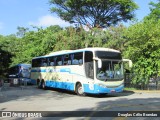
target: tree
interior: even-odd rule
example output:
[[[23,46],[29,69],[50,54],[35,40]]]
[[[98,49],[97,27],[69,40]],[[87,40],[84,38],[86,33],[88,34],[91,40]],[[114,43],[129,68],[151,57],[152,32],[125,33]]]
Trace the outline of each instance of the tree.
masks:
[[[125,47],[125,43],[127,42],[126,38],[126,34],[125,34],[128,29],[126,28],[128,27],[126,27],[121,24],[115,27],[113,26],[108,27],[108,28],[105,32],[105,37],[103,39],[103,45],[104,47],[108,47],[119,50],[122,52],[124,51]]]
[[[17,36],[22,37],[25,35],[25,34],[29,29],[30,28],[18,27],[17,26],[18,33],[17,31]]]
[[[147,16],[146,15],[145,19],[151,19],[155,18],[155,20],[156,20],[160,19],[160,0],[158,0],[158,2],[157,3],[151,2],[148,4],[151,5],[150,9],[151,13]]]
[[[52,5],[53,3],[53,7],[51,8],[51,12],[56,13],[57,13],[60,18],[71,23],[77,23],[81,25],[88,25],[93,28],[94,27],[98,27],[105,28],[112,25],[116,25],[118,22],[123,21],[131,20],[134,16],[134,10],[138,8],[136,4],[136,3],[133,2],[133,0],[50,0],[50,4]]]
[[[160,75],[159,68],[160,70],[160,55],[159,57],[160,51],[160,21],[159,19],[156,23],[154,17],[153,19],[145,20],[130,27],[129,28],[127,34],[128,42],[127,44],[127,48],[124,55],[131,59],[133,61],[134,65],[134,72],[136,75],[136,76],[133,82],[135,83],[140,82],[142,83],[143,81],[146,85],[151,76],[157,74],[155,75]]]
[[[159,2],[157,3],[150,2],[151,7],[150,10],[151,11],[149,15],[144,18],[143,21],[140,22],[129,27],[126,37],[128,39],[127,48],[124,55],[132,60],[134,64],[134,73],[136,74],[133,80],[133,83],[143,83],[147,84],[150,77],[154,76],[155,75],[160,75],[159,68],[160,70],[160,56],[159,58],[160,50],[160,27],[160,0],[158,0]]]
[[[12,56],[13,56],[11,52],[11,50],[9,46],[10,46],[11,40],[10,38],[14,38],[13,39],[16,37],[11,35],[9,36],[4,36],[0,35],[0,77],[5,77],[7,75],[7,71],[10,65]]]
[[[23,33],[25,33],[22,37],[18,38],[11,43],[15,45],[14,46],[10,48],[14,49],[11,51],[14,51],[14,56],[12,58],[12,65],[14,65],[20,63],[31,63],[32,58],[38,56],[44,55],[49,53],[53,51],[54,50],[54,46],[56,46],[57,41],[56,39],[57,33],[61,32],[63,29],[59,26],[55,25],[57,26],[51,26],[44,29],[37,27],[34,26],[34,28],[37,30],[33,31],[27,31],[23,32],[23,29],[22,32]],[[24,30],[27,28],[23,28]]]

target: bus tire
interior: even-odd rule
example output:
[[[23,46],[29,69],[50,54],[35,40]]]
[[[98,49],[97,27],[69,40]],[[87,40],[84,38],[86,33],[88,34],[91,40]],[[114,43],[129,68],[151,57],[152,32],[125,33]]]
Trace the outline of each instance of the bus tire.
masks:
[[[42,89],[46,90],[45,81],[42,81]]]
[[[100,93],[99,95],[102,97],[104,97],[108,95],[108,93]]]
[[[78,83],[76,86],[76,91],[77,95],[82,96],[86,95],[85,94],[83,90],[83,88],[81,84],[82,83]]]
[[[36,80],[38,81],[37,84],[38,88],[41,89],[42,87],[42,82],[40,80]]]

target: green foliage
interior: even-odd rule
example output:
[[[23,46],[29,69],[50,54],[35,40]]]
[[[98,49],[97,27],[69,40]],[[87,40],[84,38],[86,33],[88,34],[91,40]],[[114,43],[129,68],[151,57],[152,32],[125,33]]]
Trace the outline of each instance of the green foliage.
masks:
[[[58,26],[51,26],[45,29],[34,27],[38,30],[36,31],[32,31],[26,32],[24,36],[21,38],[20,38],[18,42],[19,42],[18,51],[13,59],[13,60],[12,64],[21,63],[31,63],[31,59],[34,57],[47,54],[48,53],[52,51],[53,51],[53,47],[56,42],[55,40],[55,36],[54,36],[57,32],[62,30],[63,29]]]
[[[30,29],[22,27],[17,27],[18,33],[17,31],[17,36],[21,37],[25,36],[25,33]]]
[[[82,28],[68,27],[64,29],[58,26],[51,26],[45,29],[34,27],[38,30],[34,31],[26,31],[20,38],[13,35],[8,36],[4,37],[5,36],[0,36],[1,50],[0,52],[2,56],[10,55],[9,58],[13,61],[5,61],[8,59],[4,57],[1,60],[1,66],[6,62],[5,68],[7,68],[11,65],[22,63],[31,63],[32,58],[35,57],[47,54],[53,51],[72,49],[77,49],[87,47],[107,47],[116,49],[122,51],[124,58],[129,58],[133,61],[134,65],[133,71],[135,76],[132,82],[135,84],[140,82],[147,83],[150,76],[156,74],[160,74],[159,71],[160,63],[159,59],[160,49],[160,44],[159,40],[160,36],[160,21],[155,22],[155,19],[145,20],[141,22],[127,28],[122,25],[119,25],[115,27],[112,26],[105,30],[98,28],[94,28],[90,31],[86,31]],[[2,72],[6,71],[1,69]]]
[[[134,63],[134,71],[136,75],[136,77],[134,81],[133,82],[135,83],[143,80],[144,78],[144,83],[147,83],[150,77],[155,74],[160,75],[159,71],[160,67],[160,56],[159,58],[160,50],[160,40],[159,42],[160,34],[159,36],[160,28],[160,21],[159,19],[156,23],[154,18],[149,20],[146,20],[130,27],[128,30],[127,35],[127,39],[128,37],[129,41],[127,44],[127,51],[125,51],[126,56],[130,58]]]
[[[12,35],[8,36],[4,37],[6,36],[1,36],[0,34],[0,77],[3,77],[7,75],[7,71],[9,67],[11,62],[11,58],[12,58],[14,54],[13,55],[14,51],[13,48],[14,46],[10,45],[14,43],[13,42],[12,40],[15,40],[15,42],[17,38],[15,37],[17,36]]]
[[[160,70],[159,72],[160,66],[160,56],[159,58],[160,50],[160,34],[159,36],[160,30],[160,1],[158,0],[158,3],[154,3],[152,2],[150,3],[151,7],[151,9],[150,7],[151,13],[147,16],[145,17],[143,21],[136,24],[132,26],[131,25],[127,31],[126,36],[129,41],[127,43],[127,50],[125,50],[125,56],[131,58],[134,63],[134,67],[133,71],[135,75],[135,76],[132,82],[135,84],[139,83],[146,84],[147,84],[150,77],[155,76],[159,76],[160,74]]]
[[[154,15],[159,17],[159,4],[153,4],[153,7],[150,14],[144,20],[129,27],[124,27],[123,25],[111,26],[104,30],[100,26],[95,27],[96,24],[104,24],[103,21],[99,22],[98,20],[94,19],[92,24],[94,27],[88,31],[85,31],[82,27],[76,28],[72,27],[62,28],[59,26],[51,26],[44,29],[43,28],[35,27],[35,31],[30,31],[28,28],[18,27],[17,37],[16,35],[0,36],[0,73],[6,74],[8,67],[20,63],[31,63],[32,58],[38,56],[45,55],[51,52],[61,50],[76,49],[88,47],[106,47],[116,49],[121,51],[124,58],[128,58],[132,60],[134,66],[132,71],[135,75],[132,82],[135,84],[141,83],[146,84],[151,76],[156,75],[160,75],[160,56],[159,58],[160,52],[160,19],[157,17],[150,17]],[[130,12],[134,10],[136,6],[132,5],[132,0],[118,0],[114,1],[108,0],[94,0],[96,1],[90,0],[81,1],[69,0],[51,0],[51,4],[55,2],[60,5],[66,5],[72,8],[76,7],[80,9],[84,3],[88,5],[89,9],[87,11],[85,6],[82,11],[87,12],[82,14],[80,10],[76,15],[76,9],[68,9],[73,11],[71,15],[63,14],[70,18],[65,19],[71,20],[75,22],[78,18],[77,14],[83,18],[82,15],[93,14],[89,11],[92,7],[93,11],[95,10],[103,10],[107,5],[111,7],[110,4],[104,4],[103,8],[101,5],[106,2],[111,3],[117,4],[118,2],[124,5],[126,4],[125,10],[127,11],[127,6],[132,6],[128,11],[130,16]],[[107,23],[109,25],[114,24],[113,20],[109,19]],[[101,9],[98,9],[98,5]],[[97,6],[95,7],[96,2]]]
[[[138,8],[137,7],[136,3],[135,3],[131,0],[50,0],[50,4],[54,6],[51,8],[51,12],[53,12],[57,14],[60,18],[71,23],[77,23],[81,25],[87,25],[89,24],[91,28],[99,26],[103,28],[113,25],[114,25],[121,21],[125,21],[130,20],[134,17],[134,15],[133,11]]]
[[[105,37],[103,39],[103,46],[106,47],[107,47],[119,50],[120,52],[121,50],[122,54],[125,48],[125,43],[127,42],[126,35],[127,28],[121,24],[115,27],[112,26],[108,28],[105,32],[105,36],[104,34]]]
[[[151,13],[147,16],[146,15],[145,19],[153,19],[154,18],[156,20],[160,19],[160,0],[156,0],[159,1],[157,3],[151,2],[150,3],[151,7],[150,8]]]

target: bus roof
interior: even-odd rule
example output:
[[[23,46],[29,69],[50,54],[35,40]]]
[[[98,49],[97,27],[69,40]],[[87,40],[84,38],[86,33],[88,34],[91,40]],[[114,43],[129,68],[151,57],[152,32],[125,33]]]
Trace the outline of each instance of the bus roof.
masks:
[[[10,67],[21,66],[27,67],[25,66],[30,67],[31,65],[31,64],[19,63],[21,64],[17,64]]]
[[[52,52],[46,55],[33,58],[33,59],[47,57],[58,55],[61,55],[65,54],[69,53],[67,54],[73,53],[87,51],[105,51],[116,52],[120,53],[120,51],[114,49],[108,48],[95,47],[93,48],[86,48],[74,50],[64,50],[60,51]]]

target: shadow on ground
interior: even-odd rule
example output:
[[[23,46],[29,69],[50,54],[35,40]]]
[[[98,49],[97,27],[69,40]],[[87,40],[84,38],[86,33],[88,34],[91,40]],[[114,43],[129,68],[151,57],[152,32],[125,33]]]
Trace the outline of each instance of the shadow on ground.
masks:
[[[52,98],[57,99],[61,99],[65,97],[65,98],[68,97],[73,97],[75,94],[72,92],[67,91],[63,90],[53,89],[49,89],[45,90],[37,88],[37,86],[29,85],[31,86],[27,86],[23,87],[22,86],[12,87],[8,86],[4,88],[0,91],[0,103],[6,102],[14,100],[18,100],[20,99],[24,101],[26,100],[27,101],[32,100],[34,98],[39,97],[44,99],[48,99]]]
[[[77,96],[75,92],[59,89],[47,88],[46,90],[38,89],[37,86],[33,86],[31,85],[29,86],[19,86],[15,87],[5,86],[0,92],[0,103],[7,102],[13,100],[23,99],[24,100],[32,100],[32,98],[38,96],[38,97],[41,96],[44,98],[48,99],[50,98],[59,99],[68,97],[72,97]],[[121,93],[104,94],[99,94],[95,95],[91,94],[87,94],[84,96],[79,96],[81,97],[85,97],[102,98],[115,97],[128,96],[134,94],[134,92],[130,91],[125,91]]]
[[[42,119],[43,120],[47,120],[52,118],[47,118],[50,117],[54,118],[57,120],[65,120],[69,118],[75,118],[78,120],[102,120],[102,119],[106,120],[108,117],[116,120],[121,118],[122,119],[126,119],[126,116],[122,117],[119,117],[118,114],[131,114],[132,116],[130,119],[128,115],[127,120],[134,119],[138,120],[143,118],[145,120],[150,120],[151,118],[157,120],[160,116],[160,111],[159,113],[160,105],[159,107],[160,99],[160,98],[141,98],[133,99],[121,98],[117,100],[110,100],[97,103],[97,107],[95,107],[93,111],[93,109],[84,108],[82,109],[78,109],[74,111],[52,111],[44,112],[42,113],[43,117],[47,117]],[[152,113],[159,116],[158,117],[146,116],[148,117],[141,116],[141,114],[152,114]],[[134,114],[135,113],[140,116],[133,116]]]

